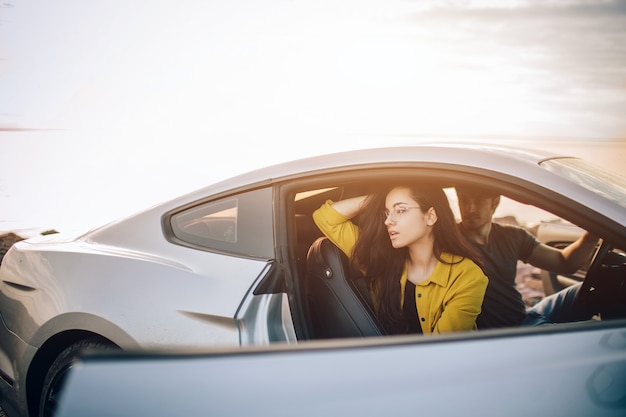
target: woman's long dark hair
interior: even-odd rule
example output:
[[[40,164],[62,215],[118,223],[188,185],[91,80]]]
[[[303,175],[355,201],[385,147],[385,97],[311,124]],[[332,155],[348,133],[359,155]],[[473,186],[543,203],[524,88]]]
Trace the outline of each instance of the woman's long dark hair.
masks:
[[[377,312],[380,320],[388,333],[406,333],[406,323],[400,305],[401,290],[400,278],[409,255],[408,248],[393,249],[386,227],[384,213],[386,196],[393,188],[404,187],[409,189],[412,197],[418,204],[424,214],[432,207],[437,214],[437,220],[433,227],[434,246],[433,250],[436,258],[442,262],[441,255],[444,252],[459,256],[454,262],[459,262],[464,258],[469,258],[482,268],[482,263],[477,252],[460,232],[447,198],[442,188],[428,184],[407,183],[396,185],[370,195],[364,204],[358,219],[360,234],[353,251],[352,261],[355,266],[366,273],[373,293],[376,298]]]

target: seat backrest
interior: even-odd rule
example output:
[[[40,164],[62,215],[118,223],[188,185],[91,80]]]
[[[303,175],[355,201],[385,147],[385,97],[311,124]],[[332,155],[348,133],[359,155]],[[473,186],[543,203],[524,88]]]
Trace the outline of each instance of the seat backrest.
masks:
[[[359,274],[353,274],[348,257],[327,238],[321,237],[312,244],[307,255],[306,285],[308,309],[311,317],[312,333],[312,338],[337,338],[371,336],[377,336],[385,334],[373,311],[371,299],[364,277]]]
[[[324,235],[315,224],[311,216],[304,214],[296,214],[295,218],[296,234],[296,260],[298,268],[299,277],[304,277],[306,269],[306,260],[308,251],[311,245],[315,240]]]

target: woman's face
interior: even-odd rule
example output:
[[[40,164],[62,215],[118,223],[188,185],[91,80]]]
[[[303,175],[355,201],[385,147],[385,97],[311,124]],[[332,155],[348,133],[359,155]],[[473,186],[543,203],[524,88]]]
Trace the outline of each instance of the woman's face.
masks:
[[[434,211],[431,207],[426,213],[423,213],[417,202],[411,197],[411,193],[409,189],[405,187],[398,187],[393,189],[387,194],[385,202],[385,224],[387,228],[393,248],[400,248],[405,247],[420,241],[429,236],[434,223],[433,218]]]

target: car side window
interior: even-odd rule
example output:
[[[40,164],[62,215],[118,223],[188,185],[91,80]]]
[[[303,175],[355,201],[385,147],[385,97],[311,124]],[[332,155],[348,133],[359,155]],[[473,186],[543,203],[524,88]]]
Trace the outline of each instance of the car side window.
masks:
[[[264,188],[188,207],[171,214],[167,223],[173,237],[172,242],[212,250],[229,252],[247,256],[266,258],[273,258],[273,246],[272,195],[271,188]]]
[[[173,226],[174,230],[179,232],[178,234],[190,236],[192,240],[212,240],[235,243],[237,242],[238,204],[238,198],[232,198],[199,206],[178,214],[172,217]]]

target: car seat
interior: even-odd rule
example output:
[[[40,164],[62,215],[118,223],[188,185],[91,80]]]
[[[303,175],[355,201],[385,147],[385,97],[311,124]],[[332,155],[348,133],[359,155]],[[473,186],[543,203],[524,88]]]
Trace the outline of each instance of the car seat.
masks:
[[[323,234],[315,224],[311,216],[304,214],[296,214],[295,218],[296,232],[296,260],[299,276],[300,277],[304,277],[306,269],[306,262],[307,254],[312,243],[318,238],[323,236]]]
[[[364,277],[360,274],[352,273],[348,257],[326,237],[320,237],[312,244],[307,255],[307,265],[305,277],[312,337],[316,339],[373,336],[379,336],[385,334],[373,311],[371,299]]]

